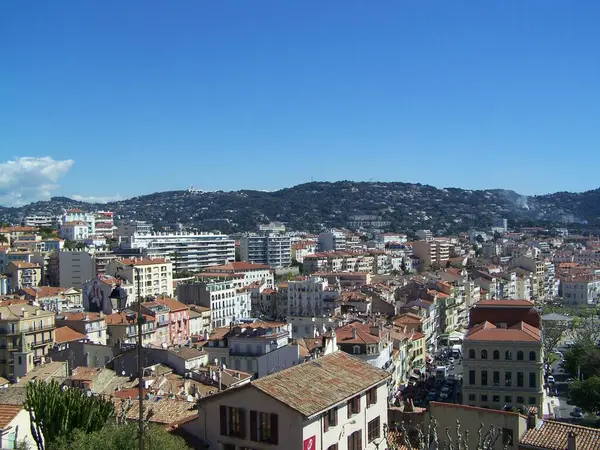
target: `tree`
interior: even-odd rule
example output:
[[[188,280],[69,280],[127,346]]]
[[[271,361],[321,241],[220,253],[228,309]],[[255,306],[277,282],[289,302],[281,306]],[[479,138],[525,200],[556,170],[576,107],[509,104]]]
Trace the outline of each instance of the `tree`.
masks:
[[[577,405],[585,411],[592,413],[595,413],[600,410],[600,376],[594,376],[581,381],[575,381],[569,388],[569,392],[568,394],[570,403]]]
[[[566,332],[570,327],[569,322],[557,321],[548,321],[543,325],[542,342],[543,348],[544,350],[545,360],[548,361],[550,355],[556,348],[558,344]]]
[[[31,433],[38,446],[38,450],[43,450],[61,436],[69,440],[74,430],[78,429],[88,433],[100,430],[115,413],[113,402],[98,396],[87,396],[84,390],[64,388],[54,380],[50,382],[39,382],[28,383],[26,387],[26,396],[24,407],[29,412],[31,424]]]
[[[0,244],[7,244],[9,241],[6,235],[7,234],[0,233]]]
[[[600,338],[600,321],[594,318],[595,311],[582,310],[576,324],[573,327],[572,333],[575,341],[587,345],[595,345]]]
[[[48,447],[49,450],[137,450],[139,447],[139,436],[137,423],[115,424],[110,423],[100,430],[89,433],[78,430],[74,432],[70,440],[63,437]],[[163,427],[153,424],[149,424],[144,434],[145,438],[144,442],[146,450],[184,450],[189,448],[181,437],[175,436],[168,433]]]
[[[572,374],[582,375],[585,378],[589,378],[595,376],[600,376],[600,348],[583,342],[576,342],[576,344],[564,355],[566,371]]]

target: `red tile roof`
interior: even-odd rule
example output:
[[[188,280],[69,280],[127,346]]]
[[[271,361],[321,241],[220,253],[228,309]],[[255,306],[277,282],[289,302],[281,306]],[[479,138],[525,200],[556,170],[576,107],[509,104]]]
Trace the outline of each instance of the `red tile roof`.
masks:
[[[12,420],[23,410],[23,406],[0,404],[0,429],[6,429]]]
[[[170,262],[163,258],[149,259],[151,258],[126,258],[117,261],[121,263],[121,264],[126,265],[131,265],[135,266],[148,265],[165,264]]]
[[[55,333],[55,342],[58,344],[83,340],[87,339],[87,336],[74,330],[67,326],[66,326],[56,328]]]
[[[527,430],[520,440],[520,444],[532,448],[547,450],[564,450],[568,448],[568,432],[574,432],[577,450],[598,450],[600,443],[600,430],[598,429],[564,423],[565,422],[543,421],[540,426]]]
[[[176,300],[172,298],[167,297],[163,297],[155,300],[158,303],[167,306],[171,311],[172,312],[185,310],[189,309],[187,305]]]
[[[541,339],[540,330],[524,322],[520,322],[508,328],[500,328],[488,321],[473,327],[468,331],[465,337],[465,341],[495,341],[518,342],[539,342]]]
[[[124,311],[119,312],[108,315],[105,316],[106,325],[115,326],[134,324],[137,323],[137,313],[133,313],[136,317],[131,321],[127,320],[127,315],[129,314]],[[142,314],[146,319],[146,321],[151,322],[155,322],[154,316]]]
[[[91,322],[94,321],[99,321],[103,319],[100,315],[100,313],[90,312],[66,312],[64,313],[57,314],[57,318],[64,317],[63,321],[64,320],[71,321],[82,321],[86,320]]]
[[[379,343],[382,339],[382,337],[371,334],[369,324],[365,324],[358,322],[353,322],[335,329],[336,339],[339,344],[362,344]],[[356,337],[355,338],[353,332],[354,332]]]

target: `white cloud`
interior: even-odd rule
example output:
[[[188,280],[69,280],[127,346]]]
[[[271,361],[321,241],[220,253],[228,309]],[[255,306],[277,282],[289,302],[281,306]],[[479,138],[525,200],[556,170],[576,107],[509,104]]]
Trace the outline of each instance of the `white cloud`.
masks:
[[[74,194],[69,197],[74,200],[91,203],[106,203],[110,202],[123,200],[123,197],[119,194],[112,196],[85,196]]]
[[[19,206],[33,201],[50,199],[52,192],[59,187],[58,182],[70,169],[74,165],[74,160],[55,160],[51,157],[20,157],[0,164],[0,205]]]

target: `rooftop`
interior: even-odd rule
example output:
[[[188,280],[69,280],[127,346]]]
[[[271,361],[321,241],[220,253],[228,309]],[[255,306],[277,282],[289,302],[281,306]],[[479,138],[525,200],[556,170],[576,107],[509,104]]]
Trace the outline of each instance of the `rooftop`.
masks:
[[[520,322],[512,326],[505,328],[498,327],[491,323],[486,321],[471,328],[467,333],[465,337],[465,341],[484,341],[517,342],[539,342],[541,339],[540,330],[524,322]]]
[[[548,421],[544,421],[538,426],[527,431],[520,439],[520,444],[546,450],[562,450],[567,449],[568,445],[567,437],[569,432],[574,432],[575,436],[577,450],[598,450],[600,441],[600,429],[590,428],[562,422]]]
[[[0,429],[5,429],[10,423],[19,413],[19,412],[23,410],[23,406],[14,405],[6,404],[0,404]]]
[[[56,328],[55,333],[55,342],[58,344],[70,342],[83,340],[87,339],[87,336],[74,330],[67,326],[65,326]]]
[[[94,322],[106,319],[100,313],[88,312],[65,312],[57,315],[55,320],[74,321],[83,321]]]
[[[308,417],[339,403],[389,378],[389,374],[341,351],[337,351],[316,360],[303,363],[274,374],[256,380],[251,383],[254,387]]]
[[[11,261],[8,265],[12,264],[16,267],[20,269],[35,268],[39,268],[41,267],[37,264],[24,261]]]
[[[19,319],[23,319],[26,312],[28,314],[28,318],[41,317],[54,316],[54,313],[50,311],[45,311],[38,307],[30,305],[26,303],[21,303],[13,305],[5,306],[0,306],[0,317],[2,320]]]
[[[194,403],[185,401],[172,399],[156,397],[144,402],[144,406],[152,413],[150,420],[151,422],[163,424],[171,424],[189,418],[197,416],[198,412],[194,409]],[[131,407],[127,413],[127,420],[137,420],[138,416],[138,409],[139,405],[137,401],[133,401]],[[113,399],[118,414],[120,414],[121,408],[121,399]],[[137,397],[137,388],[136,391],[135,397]]]
[[[170,310],[172,312],[180,311],[189,309],[187,305],[169,297],[163,297],[155,299],[155,302],[162,305],[167,306]]]
[[[131,265],[135,266],[148,265],[165,264],[170,262],[163,258],[149,259],[151,258],[125,258],[117,261],[124,265]]]

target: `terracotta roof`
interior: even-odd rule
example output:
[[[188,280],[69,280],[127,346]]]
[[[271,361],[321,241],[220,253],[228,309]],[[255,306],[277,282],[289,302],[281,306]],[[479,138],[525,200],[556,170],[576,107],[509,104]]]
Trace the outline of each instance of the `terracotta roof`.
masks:
[[[335,329],[338,344],[359,344],[378,343],[381,341],[382,337],[371,334],[370,329],[370,325],[357,322],[353,322]],[[353,332],[355,332],[356,337],[353,337]]]
[[[524,322],[520,322],[507,328],[500,328],[493,324],[487,321],[483,323],[471,328],[467,333],[465,337],[465,341],[499,341],[522,342],[539,342],[541,339],[540,330]]]
[[[520,444],[547,450],[565,450],[568,446],[567,436],[571,430],[575,435],[576,444],[577,450],[598,450],[600,441],[600,429],[590,428],[561,422],[549,421],[544,421],[537,427],[526,431],[520,440]]]
[[[55,297],[63,294],[71,288],[54,287],[50,286],[40,286],[38,287],[29,287],[20,289],[28,296],[42,298]]]
[[[155,300],[158,303],[167,306],[171,311],[172,312],[180,311],[189,309],[187,305],[176,300],[172,298],[167,297],[163,297]]]
[[[163,258],[149,259],[151,258],[126,258],[117,261],[121,263],[121,264],[126,265],[132,265],[136,266],[147,265],[166,264],[171,262]]]
[[[282,371],[251,382],[252,386],[308,417],[327,409],[389,378],[389,374],[341,351],[337,351],[316,360],[300,364]]]
[[[32,263],[24,261],[11,261],[10,264],[14,264],[17,268],[38,268],[41,267],[37,264]]]
[[[3,404],[0,404],[0,428],[5,429],[16,416],[23,410],[23,406],[19,406]]]
[[[416,332],[411,335],[411,340],[413,340],[413,341],[421,339],[425,337],[426,336],[422,333],[420,332]]]
[[[277,291],[271,288],[267,288],[260,292],[261,295],[269,295],[276,294],[277,292]]]
[[[99,375],[102,370],[101,368],[89,367],[85,367],[77,367],[69,378],[69,379],[73,380],[88,381],[92,381]]]
[[[69,342],[78,341],[87,339],[87,336],[74,330],[67,326],[65,326],[56,328],[55,333],[55,342],[58,344]]]
[[[233,262],[223,265],[215,266],[211,266],[206,268],[207,271],[231,271],[235,272],[238,271],[261,270],[268,270],[271,268],[267,265],[244,262]]]
[[[483,300],[476,303],[469,311],[469,329],[477,324],[487,321],[494,323],[506,323],[510,326],[522,321],[536,328],[540,328],[541,324],[540,315],[531,302],[524,300]]]
[[[115,326],[122,325],[126,325],[133,324],[137,323],[137,313],[133,311],[129,313],[129,312],[122,311],[107,315],[104,318],[107,325]],[[147,322],[155,322],[155,318],[152,316],[143,314]],[[127,314],[134,314],[135,318],[131,321],[127,320]]]
[[[411,313],[405,313],[395,318],[393,322],[394,324],[415,323],[421,323],[422,321],[421,317],[415,314]]]
[[[90,312],[67,312],[58,314],[57,315],[58,320],[75,321],[82,321],[86,320],[91,322],[94,321],[99,321],[103,319],[100,315],[100,313]],[[64,319],[60,319],[61,315]]]
[[[189,418],[198,416],[198,412],[194,408],[194,403],[185,401],[166,398],[158,400],[147,401],[144,406],[153,413],[150,418],[150,422],[165,424],[170,424],[184,420]],[[127,420],[137,420],[138,416],[138,401],[133,401],[131,407],[127,413]],[[121,414],[121,399],[114,399],[115,407],[117,414]],[[134,389],[135,393],[131,398],[137,398],[137,389]]]

